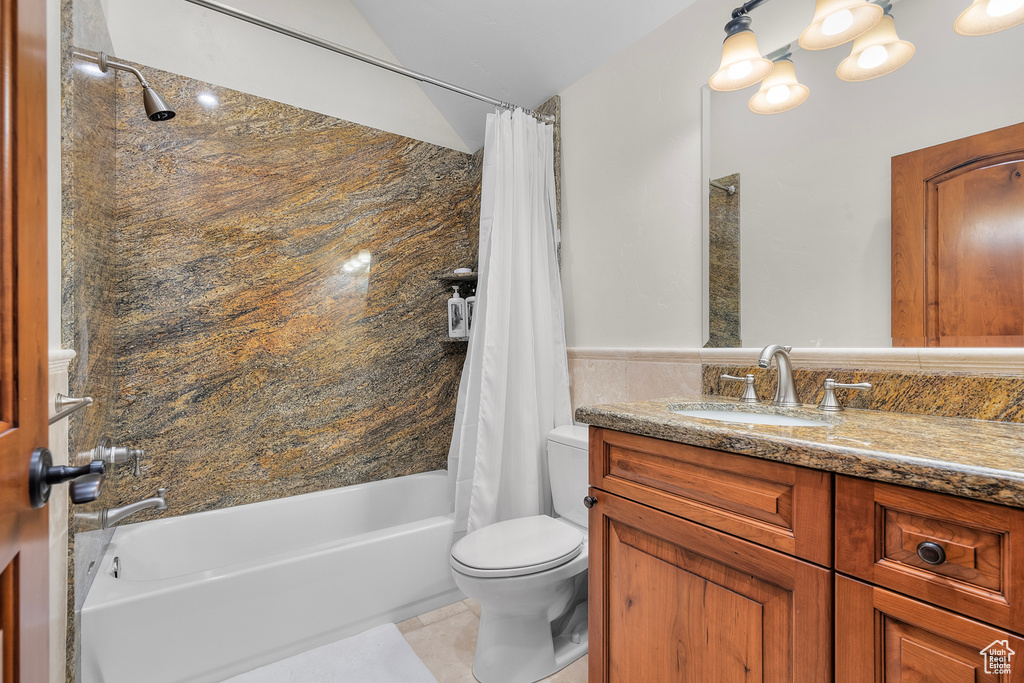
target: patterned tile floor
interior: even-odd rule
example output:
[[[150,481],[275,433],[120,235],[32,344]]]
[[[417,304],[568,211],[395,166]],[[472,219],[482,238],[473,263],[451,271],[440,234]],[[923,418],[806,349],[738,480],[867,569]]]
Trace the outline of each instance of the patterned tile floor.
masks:
[[[474,683],[476,679],[471,673],[479,619],[480,606],[476,601],[466,599],[396,624],[399,630],[439,683]],[[551,683],[587,683],[587,655],[543,681]]]

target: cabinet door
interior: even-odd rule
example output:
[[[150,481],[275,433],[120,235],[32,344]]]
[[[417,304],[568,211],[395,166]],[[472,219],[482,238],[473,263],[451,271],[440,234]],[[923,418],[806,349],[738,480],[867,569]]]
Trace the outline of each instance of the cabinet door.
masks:
[[[1014,661],[1015,656],[1024,658],[1024,640],[1010,633],[892,592],[838,575],[836,579],[836,683],[976,683],[980,681],[1019,683],[1024,680],[1024,662]]]
[[[757,681],[808,683],[831,681],[831,572],[797,559],[593,488],[597,503],[590,511],[590,682],[595,683],[689,683]]]

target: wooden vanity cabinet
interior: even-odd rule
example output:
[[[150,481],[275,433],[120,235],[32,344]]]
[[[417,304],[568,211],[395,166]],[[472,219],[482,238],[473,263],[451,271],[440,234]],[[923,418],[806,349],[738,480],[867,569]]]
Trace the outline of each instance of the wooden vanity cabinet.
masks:
[[[777,683],[978,683],[982,681],[1024,683],[1024,569],[1024,510],[950,495],[840,475],[591,426],[590,435],[590,555],[590,683],[688,683],[758,681]],[[989,673],[988,648],[1012,653],[1010,671]]]
[[[831,474],[816,472],[807,480],[792,466],[591,427],[591,473],[593,505],[590,512],[590,681],[594,683],[771,681],[799,683],[824,683],[832,679],[832,571],[794,556],[796,548],[813,557],[831,558]],[[803,508],[809,500],[826,502],[812,514]],[[780,544],[791,549],[788,554],[772,548]],[[826,547],[813,547],[804,536]]]
[[[1024,639],[1014,634],[908,597],[837,574],[835,588],[836,635],[835,650],[835,683],[918,683],[925,681],[940,683],[978,683],[982,681],[1017,683],[1024,681],[1024,666],[1013,657],[1024,655]],[[986,649],[994,656],[1006,647],[1011,653],[1008,670],[1002,673],[995,672],[996,657],[989,661]]]

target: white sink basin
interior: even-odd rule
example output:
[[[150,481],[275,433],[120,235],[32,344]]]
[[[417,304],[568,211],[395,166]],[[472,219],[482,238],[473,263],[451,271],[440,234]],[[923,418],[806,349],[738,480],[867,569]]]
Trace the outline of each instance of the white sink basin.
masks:
[[[685,416],[735,423],[800,427],[821,427],[830,426],[828,422],[782,414],[754,412],[748,412],[740,410],[693,409],[671,411],[674,413]]]

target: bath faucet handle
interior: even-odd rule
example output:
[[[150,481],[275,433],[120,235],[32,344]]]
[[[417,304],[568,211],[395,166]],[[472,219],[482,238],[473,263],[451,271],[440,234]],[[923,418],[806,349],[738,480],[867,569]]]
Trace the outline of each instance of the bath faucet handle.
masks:
[[[745,386],[740,401],[744,403],[759,403],[760,401],[756,393],[754,385],[754,375],[748,374],[743,377],[733,376],[728,374],[721,375],[722,380],[737,382],[744,382]]]
[[[818,409],[829,412],[838,412],[844,410],[843,406],[838,400],[836,396],[835,390],[840,388],[864,391],[871,389],[872,385],[866,382],[845,384],[838,382],[831,378],[824,380],[824,394],[821,401],[818,406]]]

